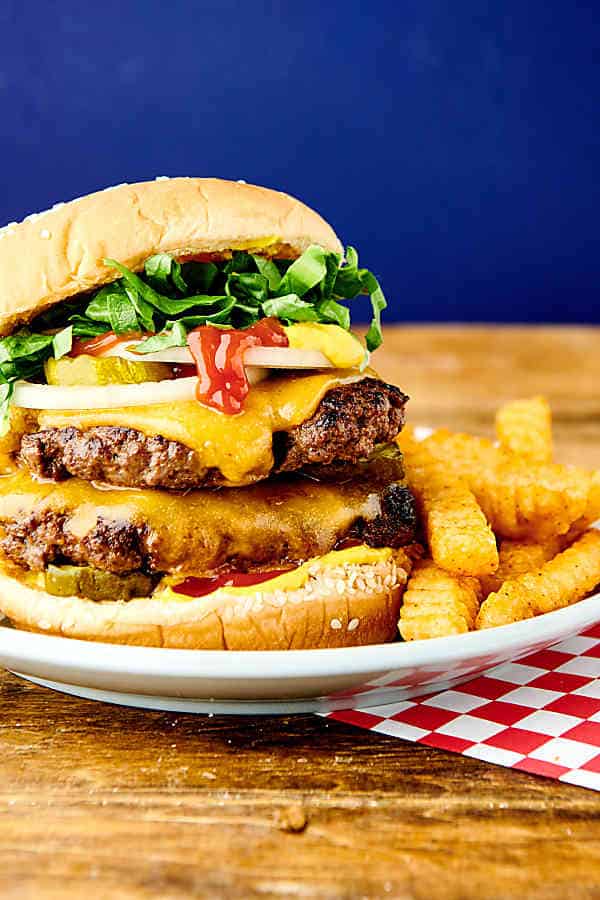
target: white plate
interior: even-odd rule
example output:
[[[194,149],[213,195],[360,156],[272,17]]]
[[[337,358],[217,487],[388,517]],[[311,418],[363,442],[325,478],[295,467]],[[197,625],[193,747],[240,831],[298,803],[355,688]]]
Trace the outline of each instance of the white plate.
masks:
[[[223,651],[194,651],[101,644],[36,634],[0,626],[0,665],[28,679],[63,692],[124,705],[179,712],[253,714],[285,714],[293,712],[324,712],[336,709],[373,706],[447,688],[497,664],[543,648],[581,632],[600,621],[600,593],[570,607],[512,625],[447,638],[345,649],[253,652]]]

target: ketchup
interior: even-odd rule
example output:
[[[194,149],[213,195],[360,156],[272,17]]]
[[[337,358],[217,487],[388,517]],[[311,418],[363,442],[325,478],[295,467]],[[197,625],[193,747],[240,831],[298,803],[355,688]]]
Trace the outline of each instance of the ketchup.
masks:
[[[89,355],[96,356],[101,354],[105,351],[112,348],[122,342],[129,342],[141,338],[140,333],[130,333],[117,335],[114,331],[109,331],[94,338],[83,340],[77,337],[73,341],[72,346],[69,356],[74,357],[81,355]]]
[[[252,586],[275,578],[291,570],[274,570],[269,572],[255,573],[228,573],[220,576],[202,577],[189,576],[180,583],[172,587],[172,591],[192,597],[201,597],[209,594],[223,587],[243,587]]]
[[[190,254],[186,254],[177,257],[177,262],[181,264],[189,262],[198,262],[207,263],[214,262],[215,260],[219,261],[224,258],[222,255],[215,253],[194,253]]]
[[[228,415],[239,413],[248,394],[249,386],[243,363],[243,355],[248,348],[256,346],[273,347],[287,347],[289,343],[285,332],[277,319],[271,317],[265,318],[245,330],[221,329],[211,325],[201,326],[189,332],[187,338],[188,346],[194,359],[198,375],[197,399],[204,404]]]

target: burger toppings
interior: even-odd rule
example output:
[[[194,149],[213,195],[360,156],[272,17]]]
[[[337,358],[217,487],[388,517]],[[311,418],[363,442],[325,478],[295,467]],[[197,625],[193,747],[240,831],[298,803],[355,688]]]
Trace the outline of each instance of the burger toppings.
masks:
[[[121,426],[97,426],[82,430],[70,426],[62,428],[52,427],[22,436],[20,459],[36,476],[61,480],[71,476],[123,486],[180,490],[223,484],[224,476],[218,468],[206,466],[202,454],[177,441],[167,439],[160,435],[147,436],[139,431]],[[305,422],[273,435],[273,454],[270,471],[292,471],[311,465],[328,465],[334,463],[354,463],[369,456],[376,446],[393,440],[403,426],[406,397],[398,388],[372,378],[366,378],[357,383],[332,388],[322,399],[314,413]]]
[[[190,576],[170,587],[173,592],[191,597],[200,597],[208,595],[221,588],[242,588],[254,586],[274,579],[286,573],[290,569],[282,569],[255,573],[231,572],[215,576],[205,577]]]
[[[97,355],[131,342],[132,335],[144,336],[135,345],[136,354],[147,355],[174,349],[190,351],[206,383],[197,389],[202,403],[207,401],[223,411],[240,411],[247,388],[242,371],[243,356],[228,352],[228,366],[221,366],[211,376],[204,351],[217,346],[214,332],[246,331],[265,319],[275,319],[285,327],[297,322],[333,325],[349,332],[350,312],[339,300],[349,300],[362,293],[370,296],[373,314],[366,338],[367,350],[374,350],[381,342],[380,315],[386,301],[373,273],[358,267],[357,251],[348,247],[345,261],[337,254],[313,244],[297,260],[282,259],[272,260],[253,253],[234,252],[228,260],[179,261],[165,252],[149,258],[139,276],[114,260],[106,259],[105,265],[117,270],[121,277],[92,294],[56,305],[33,321],[30,326],[0,340],[0,414],[4,432],[9,426],[9,406],[12,396],[17,404],[30,405],[34,397],[15,389],[15,382],[43,379],[45,361],[53,357],[56,361],[72,353]],[[263,341],[251,343],[251,351],[266,349],[285,350],[286,344]],[[230,339],[228,346],[247,344],[245,338]],[[126,396],[120,400],[131,404],[145,402]],[[36,408],[50,408],[47,401]]]
[[[149,596],[157,580],[138,572],[127,575],[118,575],[89,566],[55,565],[49,564],[44,573],[44,587],[47,592],[55,596],[71,596],[78,595],[97,601],[112,601],[117,600],[126,601],[137,596]]]
[[[246,329],[223,330],[211,325],[200,326],[189,333],[187,339],[190,350],[195,362],[198,374],[198,382],[196,392],[197,399],[204,404],[227,414],[240,413],[249,390],[249,384],[243,361],[244,352],[253,347],[287,347],[288,339],[285,332],[277,319],[271,317],[260,320]]]
[[[71,357],[77,357],[82,355],[94,357],[104,355],[108,350],[113,350],[122,344],[128,345],[135,339],[140,340],[143,335],[134,333],[122,334],[118,334],[113,331],[107,331],[106,333],[89,339],[73,338],[70,350],[68,354]]]

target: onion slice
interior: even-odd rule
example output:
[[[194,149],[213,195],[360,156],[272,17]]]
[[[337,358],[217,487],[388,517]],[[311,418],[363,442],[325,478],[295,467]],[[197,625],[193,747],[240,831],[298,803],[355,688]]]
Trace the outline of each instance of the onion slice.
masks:
[[[244,355],[244,365],[249,366],[259,366],[267,368],[298,369],[333,368],[333,363],[319,350],[308,350],[285,347],[250,347]]]
[[[251,347],[245,351],[243,360],[246,367],[258,367],[284,369],[310,369],[333,368],[332,362],[319,350],[305,350],[286,347]],[[135,343],[120,343],[98,355],[106,357],[118,357],[137,362],[162,362],[176,364],[195,364],[188,347],[176,347],[145,354],[136,353],[131,348],[136,347]]]
[[[142,406],[185,401],[196,399],[197,376],[178,379],[130,384],[113,384],[102,386],[56,386],[19,381],[15,385],[12,401],[16,407],[44,410],[73,410],[118,408],[132,406]],[[246,371],[249,383],[255,384],[267,377],[267,370],[256,367],[248,367]]]

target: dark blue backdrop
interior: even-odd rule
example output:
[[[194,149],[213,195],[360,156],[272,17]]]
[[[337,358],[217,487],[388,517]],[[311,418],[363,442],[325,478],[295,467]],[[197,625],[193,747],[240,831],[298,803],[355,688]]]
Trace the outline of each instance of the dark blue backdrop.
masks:
[[[140,180],[160,174],[212,174],[275,186],[300,196],[330,219],[344,239],[360,248],[362,262],[380,274],[396,319],[600,321],[598,231],[600,130],[598,124],[600,27],[596,4],[553,0],[496,0],[492,3],[433,0],[349,0],[325,3],[164,0],[106,0],[102,3],[5,0],[0,5],[0,154],[5,183],[0,199],[0,220],[9,221],[55,202],[117,182]]]

